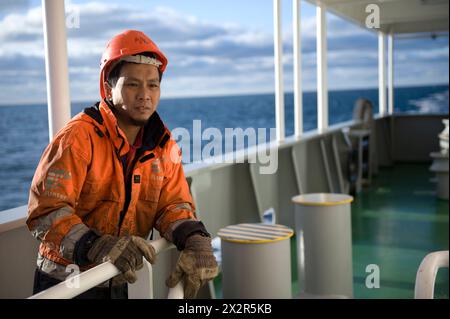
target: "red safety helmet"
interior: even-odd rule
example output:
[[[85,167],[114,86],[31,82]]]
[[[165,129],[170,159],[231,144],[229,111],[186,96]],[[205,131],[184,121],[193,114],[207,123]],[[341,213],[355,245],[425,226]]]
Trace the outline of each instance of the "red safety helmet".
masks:
[[[113,62],[125,56],[146,52],[154,53],[162,64],[159,67],[160,72],[163,73],[167,65],[168,61],[164,54],[159,49],[154,42],[143,33],[135,30],[128,30],[113,37],[109,42],[102,56],[100,67],[101,71],[100,76],[100,93],[103,100],[105,97],[104,86],[103,84],[106,79],[109,72],[109,68]]]

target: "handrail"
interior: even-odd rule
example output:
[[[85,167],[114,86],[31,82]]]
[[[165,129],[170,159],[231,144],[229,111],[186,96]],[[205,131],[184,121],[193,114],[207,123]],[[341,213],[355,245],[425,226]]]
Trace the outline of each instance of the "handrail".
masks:
[[[434,289],[436,276],[439,268],[445,267],[449,267],[449,250],[445,251],[439,251],[428,254],[422,261],[417,272],[416,278],[415,289],[415,299],[434,299]]]
[[[108,280],[121,273],[121,271],[114,266],[111,262],[106,262],[68,279],[46,290],[29,297],[28,299],[68,299],[73,298],[90,289]],[[175,246],[164,238],[149,242],[154,247],[156,254],[158,254],[164,251],[174,248]],[[174,288],[169,289],[168,298],[171,299],[183,299],[184,297],[183,285],[180,281]],[[78,285],[73,285],[75,281]]]

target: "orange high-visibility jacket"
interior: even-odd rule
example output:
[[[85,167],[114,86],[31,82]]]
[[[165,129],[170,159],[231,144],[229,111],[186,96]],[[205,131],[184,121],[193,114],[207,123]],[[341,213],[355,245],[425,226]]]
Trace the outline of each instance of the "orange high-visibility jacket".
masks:
[[[137,151],[130,180],[125,182],[123,160],[130,147],[123,132],[118,127],[116,118],[106,103],[102,102],[74,117],[57,135],[45,150],[35,173],[30,190],[27,225],[34,236],[41,241],[39,252],[43,257],[61,265],[71,264],[74,247],[77,241],[90,230],[95,230],[102,234],[109,234],[118,236],[137,235],[146,238],[154,226],[163,236],[171,222],[182,219],[196,219],[194,205],[181,163],[181,152],[176,143],[156,112],[152,115],[144,129],[142,148]]]

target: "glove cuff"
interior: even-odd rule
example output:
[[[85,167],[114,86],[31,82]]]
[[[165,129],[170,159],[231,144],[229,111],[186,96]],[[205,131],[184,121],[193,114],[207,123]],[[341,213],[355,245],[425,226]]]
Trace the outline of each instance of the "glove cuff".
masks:
[[[90,230],[82,236],[76,243],[74,247],[73,258],[74,263],[80,266],[85,266],[93,263],[88,259],[87,255],[89,251],[92,247],[94,243],[101,236],[94,231]]]
[[[185,248],[186,241],[188,237],[194,234],[199,234],[203,236],[212,237],[207,231],[204,225],[201,221],[186,221],[181,224],[174,229],[173,234],[173,242],[177,249],[181,251]]]

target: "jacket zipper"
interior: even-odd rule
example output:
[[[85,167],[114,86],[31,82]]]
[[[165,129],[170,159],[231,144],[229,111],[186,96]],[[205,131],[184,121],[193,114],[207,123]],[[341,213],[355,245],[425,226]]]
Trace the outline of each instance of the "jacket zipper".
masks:
[[[133,160],[131,164],[131,173],[127,181],[126,172],[127,170],[125,161],[119,158],[121,162],[123,171],[125,191],[125,202],[122,210],[119,217],[118,232],[118,236],[120,233],[121,227],[124,220],[130,204],[131,200],[133,182],[134,170],[138,159],[140,163],[144,163],[145,161],[149,160],[154,157],[155,157],[154,153],[147,154],[141,158],[139,157],[148,149],[144,147],[138,149]],[[127,184],[130,185],[127,190]],[[120,155],[120,150],[119,153]]]
[[[121,149],[122,149],[125,143],[125,141],[123,137],[119,133],[117,129],[117,135],[122,139],[122,143],[119,149],[116,153],[117,157],[122,168],[122,172],[124,184],[125,196],[125,201],[121,211],[120,211],[119,215],[119,219],[117,232],[117,236],[119,236],[122,223],[126,213],[125,209],[127,205],[127,199],[126,201],[127,195],[127,189],[126,182],[127,184],[126,177],[126,168],[124,162],[120,156]]]

